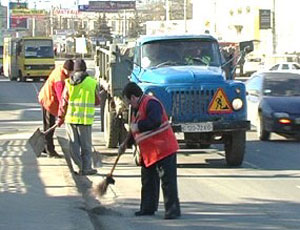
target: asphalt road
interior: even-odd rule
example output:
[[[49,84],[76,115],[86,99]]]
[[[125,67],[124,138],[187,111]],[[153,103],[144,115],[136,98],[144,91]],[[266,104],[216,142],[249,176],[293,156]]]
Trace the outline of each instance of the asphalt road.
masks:
[[[158,229],[162,230],[169,229],[208,230],[225,229],[231,230],[252,229],[256,230],[267,229],[276,230],[291,229],[298,230],[300,226],[299,214],[300,210],[300,143],[282,138],[274,134],[269,142],[262,142],[258,141],[254,131],[249,131],[247,135],[246,156],[242,167],[230,168],[225,165],[223,147],[216,145],[209,149],[201,150],[185,149],[183,145],[178,154],[178,171],[179,193],[182,211],[182,218],[178,220],[163,220],[163,207],[161,202],[158,213],[153,217],[139,218],[132,215],[139,207],[140,185],[139,168],[133,165],[130,151],[123,155],[116,169],[114,177],[116,181],[116,185],[110,187],[108,194],[100,199],[103,208],[89,214],[90,220],[97,229],[107,230],[111,229],[136,230]],[[10,82],[6,79],[0,78],[0,104],[2,109],[0,117],[1,126],[0,130],[1,136],[9,133],[28,132],[33,132],[37,125],[42,123],[36,96],[41,83],[33,82],[20,83],[16,82]],[[95,148],[103,154],[102,164],[99,171],[102,176],[109,172],[115,157],[116,150],[109,150],[105,148],[102,140],[103,135],[99,130],[99,118],[96,119],[96,131],[93,135]],[[100,181],[98,177],[88,177],[95,185]],[[57,133],[63,137],[65,132],[61,128]],[[2,117],[4,110],[6,117]]]

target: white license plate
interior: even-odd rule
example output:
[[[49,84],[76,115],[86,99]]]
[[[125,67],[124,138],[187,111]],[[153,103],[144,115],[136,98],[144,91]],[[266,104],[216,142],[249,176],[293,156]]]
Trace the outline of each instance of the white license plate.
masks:
[[[295,121],[296,124],[300,124],[300,118],[296,118]]]
[[[181,124],[181,128],[182,132],[209,132],[213,131],[213,123],[211,122],[204,122],[202,123],[189,123]]]

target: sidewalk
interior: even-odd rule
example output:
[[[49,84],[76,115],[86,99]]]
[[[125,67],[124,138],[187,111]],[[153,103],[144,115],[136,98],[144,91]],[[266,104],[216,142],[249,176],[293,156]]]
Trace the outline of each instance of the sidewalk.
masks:
[[[90,230],[94,229],[90,221],[86,208],[85,202],[81,195],[78,191],[65,160],[66,159],[36,158],[31,148],[27,143],[30,133],[12,133],[0,135],[0,229],[11,230],[49,230],[69,229],[76,230],[82,230],[83,229]],[[58,152],[62,153],[61,149],[57,145]]]

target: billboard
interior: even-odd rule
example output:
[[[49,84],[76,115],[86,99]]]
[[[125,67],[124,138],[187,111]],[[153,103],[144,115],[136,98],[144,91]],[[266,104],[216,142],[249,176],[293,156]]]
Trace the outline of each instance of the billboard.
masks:
[[[9,2],[9,18],[10,16],[9,23],[9,27],[12,28],[27,28],[27,18],[21,17],[13,17],[12,13],[14,9],[15,10],[21,10],[28,9],[28,6],[26,2]]]
[[[46,12],[45,10],[28,9],[12,9],[11,12],[11,17],[14,18],[22,18],[41,17],[45,17],[47,13]]]
[[[92,12],[115,12],[121,10],[137,9],[136,8],[136,1],[89,1],[89,4],[87,5],[78,5],[78,9],[79,11]]]

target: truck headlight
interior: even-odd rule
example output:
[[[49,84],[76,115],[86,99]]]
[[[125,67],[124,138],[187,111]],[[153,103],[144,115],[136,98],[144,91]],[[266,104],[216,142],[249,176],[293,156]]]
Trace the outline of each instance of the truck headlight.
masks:
[[[148,91],[147,94],[150,96],[154,96],[154,93],[152,91]]]
[[[235,110],[240,110],[243,106],[243,101],[239,98],[235,98],[232,102],[232,108]]]

